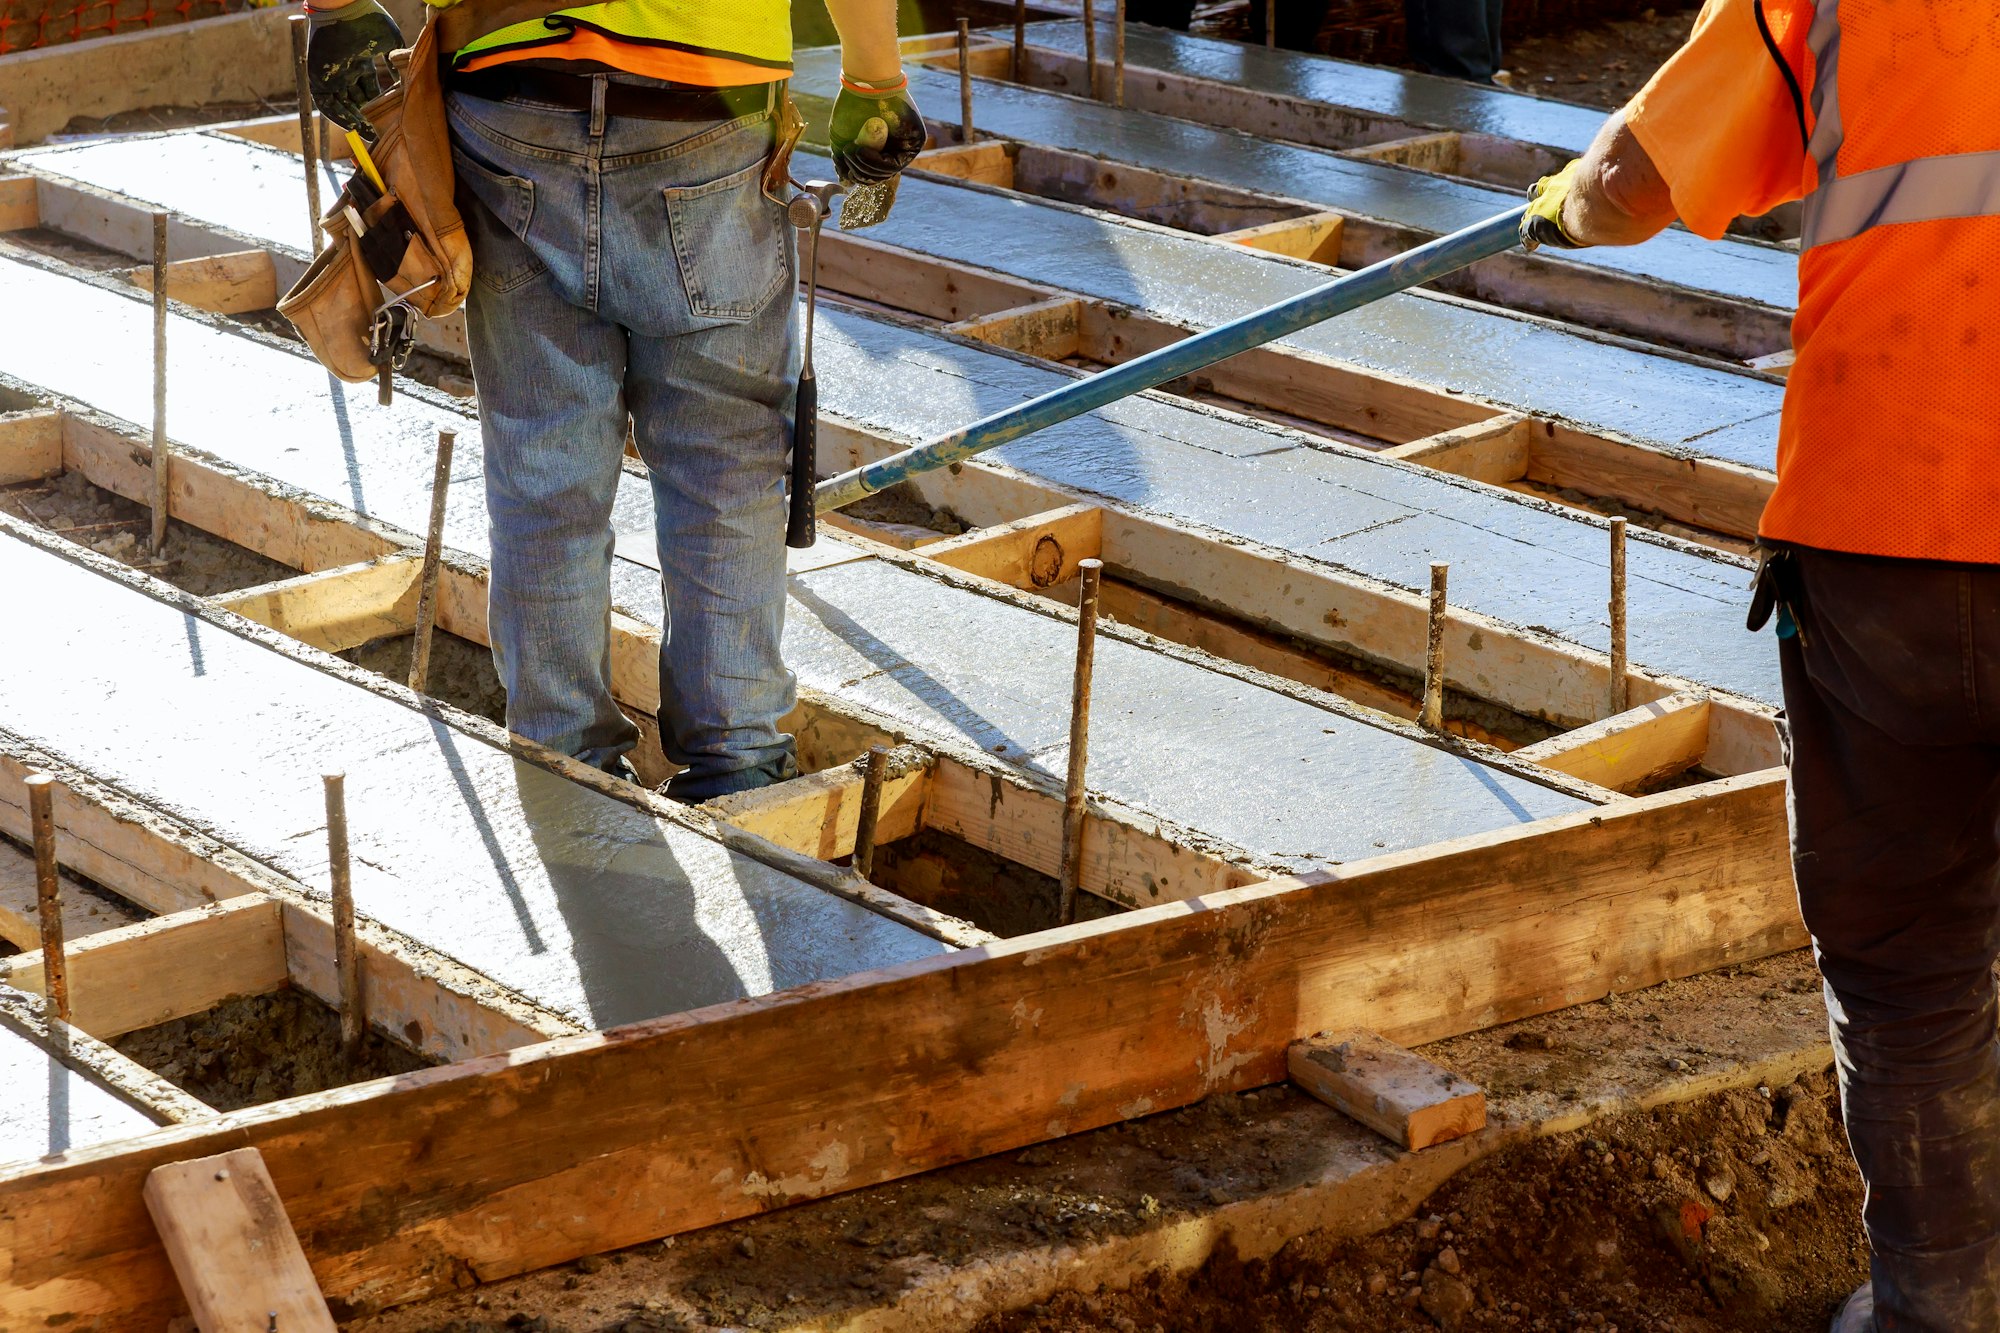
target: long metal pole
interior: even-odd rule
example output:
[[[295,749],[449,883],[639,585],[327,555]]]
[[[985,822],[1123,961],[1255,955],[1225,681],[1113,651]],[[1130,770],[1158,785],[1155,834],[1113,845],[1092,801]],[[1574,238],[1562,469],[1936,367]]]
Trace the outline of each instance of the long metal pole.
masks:
[[[1116,0],[1114,28],[1114,104],[1122,108],[1125,104],[1126,16],[1127,0]]]
[[[167,360],[166,341],[168,299],[167,290],[167,267],[169,216],[165,211],[152,214],[153,232],[153,418],[152,431],[151,550],[155,561],[164,557],[170,502],[168,487],[169,475],[169,450],[166,427]]]
[[[1059,924],[1072,923],[1081,880],[1088,749],[1088,728],[1093,690],[1094,650],[1101,581],[1102,560],[1088,558],[1078,562],[1081,580],[1078,613],[1078,632],[1067,767],[1059,882]]]
[[[301,152],[304,164],[309,215],[308,252],[317,256],[321,239],[320,225],[321,211],[319,169],[314,142],[314,117],[307,66],[307,53],[310,19],[300,13],[289,18],[298,111]]]
[[[46,774],[34,773],[25,779],[29,797],[31,830],[37,885],[38,913],[43,969],[43,987],[47,1009],[64,1022],[70,1022],[71,1010],[66,970],[65,946],[52,801],[54,780]]]
[[[1430,572],[1424,681],[1419,724],[1431,732],[1443,732],[1444,660],[1444,641],[1448,599],[1447,586],[1449,565],[1445,562],[1432,562]]]
[[[421,694],[427,690],[431,650],[436,618],[441,564],[442,541],[449,479],[455,443],[455,430],[441,429],[438,438],[429,523],[419,585],[419,596],[408,685],[413,690]]]
[[[1099,408],[1413,286],[1428,282],[1519,245],[1519,207],[1235,320],[997,413],[918,447],[826,480],[816,488],[818,508],[835,511],[918,474],[948,465]]]
[[[355,934],[355,917],[343,773],[323,774],[328,836],[332,919],[338,1006],[343,1053],[352,1058],[359,1051],[365,1026]]]
[[[1610,519],[1610,587],[1609,610],[1610,632],[1610,676],[1608,700],[1609,714],[1623,713],[1629,707],[1626,550],[1627,520],[1621,517]]]

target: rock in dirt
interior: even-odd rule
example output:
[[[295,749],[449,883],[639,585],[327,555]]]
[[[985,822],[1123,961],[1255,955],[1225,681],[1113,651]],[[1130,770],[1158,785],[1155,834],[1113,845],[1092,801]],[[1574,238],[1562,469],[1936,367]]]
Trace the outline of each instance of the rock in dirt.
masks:
[[[1462,1271],[1461,1261],[1455,1248],[1447,1247],[1441,1250],[1434,1261],[1436,1267],[1448,1274],[1454,1276],[1460,1275]]]
[[[1421,1286],[1420,1305],[1441,1327],[1448,1330],[1458,1329],[1477,1303],[1472,1290],[1462,1279],[1434,1266],[1425,1272]]]

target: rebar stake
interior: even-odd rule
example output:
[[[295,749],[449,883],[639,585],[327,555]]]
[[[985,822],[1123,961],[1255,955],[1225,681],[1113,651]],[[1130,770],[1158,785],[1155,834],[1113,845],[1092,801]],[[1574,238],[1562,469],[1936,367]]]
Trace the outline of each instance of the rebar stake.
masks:
[[[1114,104],[1122,108],[1125,104],[1125,74],[1126,22],[1127,5],[1126,0],[1116,0],[1115,7],[1114,38]]]
[[[863,771],[863,779],[852,864],[855,873],[863,879],[870,879],[883,789],[888,765],[889,749],[878,745],[870,748]]]
[[[419,584],[419,594],[408,686],[419,694],[427,692],[432,642],[435,628],[441,567],[441,556],[448,487],[455,443],[455,430],[440,429],[438,436],[429,521]]]
[[[1447,606],[1447,583],[1449,566],[1447,562],[1432,562],[1431,567],[1423,692],[1419,723],[1426,730],[1440,733],[1444,730],[1443,713],[1444,681],[1444,643]]]
[[[1099,77],[1097,55],[1097,43],[1092,0],[1082,0],[1082,16],[1085,33],[1086,59],[1088,70],[1088,88],[1090,99],[1097,100],[1099,96]]]
[[[1627,519],[1620,517],[1610,519],[1610,588],[1609,609],[1610,631],[1610,675],[1608,701],[1609,713],[1613,716],[1629,708],[1626,551]]]
[[[1099,559],[1089,558],[1079,561],[1081,583],[1078,610],[1078,633],[1063,822],[1063,836],[1059,882],[1059,923],[1065,925],[1072,923],[1081,879],[1088,747],[1088,728],[1093,686],[1094,654],[1102,565]]]
[[[304,164],[309,215],[308,253],[316,257],[321,247],[320,221],[322,214],[320,196],[319,166],[313,140],[314,120],[307,61],[310,18],[299,13],[289,18],[299,122],[301,152]]]
[[[974,140],[973,107],[973,89],[970,59],[970,27],[968,18],[958,18],[957,23],[957,46],[961,112],[961,143],[968,144]]]
[[[350,1059],[358,1055],[365,1026],[355,935],[355,918],[343,773],[323,774],[328,835],[332,917],[338,1006],[343,1053]]]
[[[1019,83],[1023,77],[1025,62],[1025,38],[1026,0],[1015,0],[1014,13],[1013,43],[1010,78]]]
[[[161,210],[153,213],[153,419],[152,428],[151,551],[156,561],[164,557],[170,505],[168,488],[169,456],[166,427],[167,364],[166,341],[168,301],[167,288],[167,267],[169,214]]]
[[[1276,45],[1276,30],[1277,0],[1265,0],[1265,21],[1266,25],[1265,46],[1274,49]]]
[[[71,1018],[53,812],[54,778],[37,772],[24,779],[29,795],[31,830],[36,877],[44,994],[47,1010],[67,1025]]]

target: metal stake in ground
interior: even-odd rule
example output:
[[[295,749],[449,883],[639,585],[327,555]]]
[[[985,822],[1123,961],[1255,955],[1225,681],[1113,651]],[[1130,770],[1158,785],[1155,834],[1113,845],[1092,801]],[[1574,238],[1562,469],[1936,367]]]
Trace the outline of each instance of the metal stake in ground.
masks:
[[[1059,923],[1066,925],[1072,923],[1081,879],[1088,747],[1088,726],[1092,695],[1095,643],[1102,564],[1101,559],[1089,558],[1079,561],[1081,583],[1078,610],[1078,636],[1074,678],[1059,883]]]
[[[973,120],[973,90],[970,63],[970,28],[968,19],[960,17],[957,21],[957,47],[961,110],[961,143],[972,143],[975,134]]]
[[[1097,43],[1093,0],[1082,0],[1082,18],[1085,36],[1086,60],[1088,71],[1088,89],[1090,98],[1096,100],[1099,96],[1099,76],[1097,56]]]
[[[44,992],[47,1009],[66,1024],[71,1019],[53,813],[54,779],[38,772],[24,779],[29,797],[31,832],[36,874]]]
[[[1609,610],[1610,632],[1610,676],[1608,702],[1609,712],[1613,715],[1624,712],[1629,706],[1627,635],[1626,518],[1615,517],[1610,520],[1610,587]]]
[[[852,863],[855,873],[863,879],[870,879],[884,783],[890,754],[886,747],[872,745],[866,758]]]
[[[1125,49],[1127,0],[1116,0],[1114,30],[1114,104],[1122,108],[1125,104]]]
[[[315,152],[313,106],[307,69],[307,54],[310,20],[306,15],[292,15],[289,20],[296,89],[301,151],[304,164],[309,217],[308,252],[317,256],[321,238],[320,227],[321,209],[318,156]]]
[[[1276,31],[1277,0],[1265,0],[1265,23],[1266,29],[1265,44],[1267,48],[1275,48],[1276,42]]]
[[[1025,61],[1025,34],[1026,0],[1015,0],[1012,56],[1010,78],[1017,82],[1022,80]]]
[[[1424,683],[1419,723],[1426,730],[1440,733],[1444,730],[1443,713],[1444,679],[1444,641],[1447,606],[1447,582],[1449,566],[1447,562],[1432,562],[1430,579]]]
[[[153,420],[152,431],[151,550],[155,560],[163,559],[170,505],[168,488],[169,468],[169,450],[166,431],[166,395],[167,373],[166,350],[169,215],[163,211],[152,214],[153,232]]]
[[[427,690],[432,640],[435,626],[441,568],[441,550],[449,480],[455,442],[455,431],[441,428],[438,437],[429,522],[420,579],[416,622],[408,684],[411,689],[421,694]]]
[[[328,833],[332,917],[338,1005],[343,1051],[350,1059],[358,1054],[365,1025],[355,937],[355,912],[352,887],[343,773],[323,775]]]

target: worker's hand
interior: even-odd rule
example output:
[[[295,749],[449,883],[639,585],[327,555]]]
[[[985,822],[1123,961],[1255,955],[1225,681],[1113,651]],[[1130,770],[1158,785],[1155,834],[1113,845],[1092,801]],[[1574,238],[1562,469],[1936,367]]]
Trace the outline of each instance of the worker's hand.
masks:
[[[1568,249],[1582,248],[1586,243],[1578,240],[1567,231],[1560,219],[1564,205],[1569,197],[1581,164],[1580,160],[1572,160],[1555,175],[1539,179],[1529,192],[1530,201],[1520,227],[1521,242],[1529,251],[1545,245]]]
[[[843,75],[829,126],[831,153],[840,182],[851,191],[893,181],[923,150],[929,135],[922,117],[909,94],[906,77],[887,87],[872,87],[854,82]]]
[[[373,60],[405,45],[395,21],[376,0],[353,0],[337,9],[309,9],[310,29],[306,63],[311,93],[318,110],[346,129],[357,130],[372,141],[374,133],[360,109],[381,94]]]

